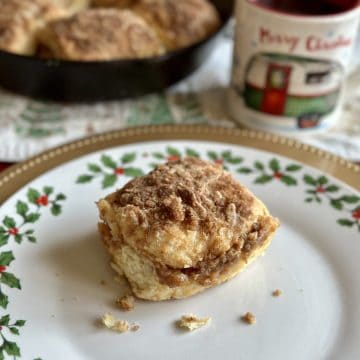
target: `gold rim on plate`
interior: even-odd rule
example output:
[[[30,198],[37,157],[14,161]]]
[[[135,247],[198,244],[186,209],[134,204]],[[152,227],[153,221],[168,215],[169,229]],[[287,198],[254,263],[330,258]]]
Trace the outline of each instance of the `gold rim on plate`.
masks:
[[[271,152],[293,159],[316,168],[346,183],[356,189],[360,191],[360,167],[340,157],[312,146],[304,144],[296,140],[273,134],[252,130],[191,125],[159,125],[135,127],[96,135],[75,141],[49,150],[11,167],[3,172],[0,176],[0,204],[8,198],[15,192],[32,180],[47,171],[55,167],[84,155],[100,150],[117,146],[139,142],[162,140],[189,140],[212,141],[234,144]]]

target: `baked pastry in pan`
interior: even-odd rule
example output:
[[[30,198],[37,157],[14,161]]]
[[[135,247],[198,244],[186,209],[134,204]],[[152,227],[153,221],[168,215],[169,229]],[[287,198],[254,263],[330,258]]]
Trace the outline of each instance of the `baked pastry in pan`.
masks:
[[[206,38],[219,28],[221,22],[217,10],[209,1],[205,0],[138,0],[132,8],[132,10],[145,19],[152,28],[154,28],[160,38],[168,50],[172,50],[188,46]]]
[[[208,0],[55,0],[0,0],[0,49],[24,55],[36,55],[42,57],[68,60],[95,61],[144,58],[157,56],[169,51],[188,46],[209,36],[220,27],[220,18],[215,7]],[[90,5],[96,8],[89,9]]]
[[[47,27],[40,32],[38,38],[42,54],[46,53],[49,57],[68,60],[88,61],[97,60],[127,59],[134,58],[142,58],[160,55],[164,52],[164,48],[153,30],[148,26],[144,20],[129,10],[109,9],[90,9],[78,13],[70,18],[60,20],[49,23]]]
[[[69,15],[68,10],[58,5],[54,2],[50,0],[0,0],[0,49],[20,54],[29,55],[34,53],[36,45],[36,34],[48,21],[64,17]]]
[[[99,229],[104,243],[111,256],[114,269],[127,278],[134,293],[137,297],[150,300],[178,299],[187,297],[230,279],[264,251],[268,247],[279,224],[277,220],[270,215],[264,204],[220,166],[193,158],[161,165],[145,176],[133,179],[121,189],[98,201],[100,217]]]

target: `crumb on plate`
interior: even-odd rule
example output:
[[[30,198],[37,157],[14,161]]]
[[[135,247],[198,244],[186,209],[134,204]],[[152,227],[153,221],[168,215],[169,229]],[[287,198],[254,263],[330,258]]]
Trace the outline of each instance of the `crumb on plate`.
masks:
[[[140,329],[140,325],[136,324],[132,324],[130,327],[130,331],[135,332],[139,330]]]
[[[134,309],[134,297],[131,295],[126,295],[116,299],[116,304],[124,311],[130,311]]]
[[[129,324],[127,321],[115,319],[113,315],[111,313],[107,313],[102,316],[101,320],[103,325],[109,329],[118,332],[123,333],[128,331],[129,329]]]
[[[244,314],[241,318],[242,321],[250,325],[256,324],[256,318],[254,314],[250,312],[248,312]]]
[[[277,297],[278,297],[282,295],[282,291],[279,289],[277,289],[272,292],[272,296]]]
[[[106,284],[107,284],[105,280],[101,280],[100,283],[102,286],[106,286]]]
[[[191,331],[198,329],[206,325],[210,322],[211,318],[209,317],[202,318],[198,318],[196,315],[190,314],[188,315],[183,315],[180,320],[177,321],[177,323],[178,327]]]

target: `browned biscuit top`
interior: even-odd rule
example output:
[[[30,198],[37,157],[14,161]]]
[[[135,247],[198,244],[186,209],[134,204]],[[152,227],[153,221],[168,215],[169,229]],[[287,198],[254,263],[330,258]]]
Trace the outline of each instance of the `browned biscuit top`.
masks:
[[[0,0],[0,48],[12,52],[29,54],[27,53],[33,52],[35,32],[44,25],[46,21],[66,16],[67,15],[67,11],[50,0]]]
[[[56,2],[49,0],[0,0],[0,18],[9,17],[16,19],[17,18],[33,18],[37,16],[41,16],[43,20],[47,20],[51,19],[55,14],[55,18],[62,9],[61,5],[57,7]]]
[[[153,30],[139,17],[129,10],[107,9],[91,9],[81,12],[70,18],[57,21],[50,23],[49,29],[40,36],[40,42],[49,46],[55,53],[55,57],[76,60],[109,60],[119,58],[136,58],[149,57],[162,54],[163,48],[159,40]]]
[[[203,0],[140,0],[134,5],[133,10],[143,17],[151,25],[155,28],[168,49],[174,49],[187,46],[205,38],[218,29],[220,25],[220,18],[214,6],[209,1]]]

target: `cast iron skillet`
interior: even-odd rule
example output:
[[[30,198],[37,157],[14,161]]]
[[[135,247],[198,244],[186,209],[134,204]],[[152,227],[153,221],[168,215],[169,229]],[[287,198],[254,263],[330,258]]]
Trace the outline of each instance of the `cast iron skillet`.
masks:
[[[232,14],[234,0],[215,0],[211,2],[218,8],[224,25],[217,33],[205,40],[186,48],[171,52],[159,57],[139,60],[125,60],[90,62],[43,60],[38,58],[13,54],[0,50],[0,86],[14,92],[36,98],[58,101],[75,102],[85,102],[116,99],[138,96],[162,90],[187,76],[197,69],[208,57],[215,46],[217,38]]]

